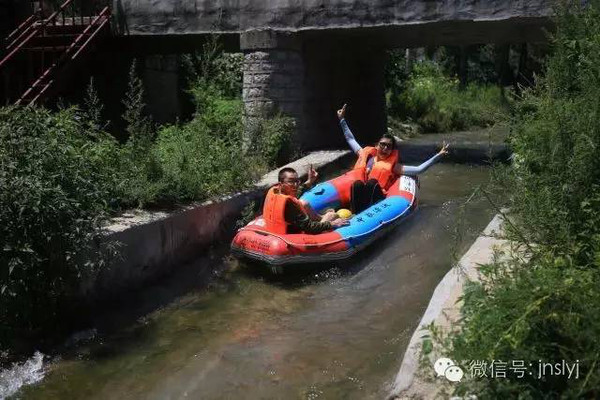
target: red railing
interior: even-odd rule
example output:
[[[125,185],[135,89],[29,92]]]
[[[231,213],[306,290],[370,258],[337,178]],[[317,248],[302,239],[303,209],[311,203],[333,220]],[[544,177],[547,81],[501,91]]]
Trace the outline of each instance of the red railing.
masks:
[[[8,44],[6,46],[7,51],[18,42],[31,28],[34,23],[38,20],[38,16],[35,14],[33,14],[29,17],[14,30],[5,40]]]
[[[76,38],[61,56],[53,63],[43,73],[21,97],[16,103],[17,105],[25,103],[32,104],[36,102],[49,88],[54,82],[51,78],[58,67],[68,60],[74,60],[82,51],[97,35],[109,22],[110,14],[109,8],[107,7],[101,11],[101,12],[85,30],[80,34]],[[87,40],[83,41],[88,34]]]
[[[4,99],[6,103],[25,104],[32,104],[42,99],[56,82],[62,67],[75,60],[109,27],[111,12],[106,0],[66,0],[46,18],[42,11],[29,17],[7,37],[5,55],[0,62],[0,69],[5,75]],[[18,87],[11,87],[11,81],[16,82]]]

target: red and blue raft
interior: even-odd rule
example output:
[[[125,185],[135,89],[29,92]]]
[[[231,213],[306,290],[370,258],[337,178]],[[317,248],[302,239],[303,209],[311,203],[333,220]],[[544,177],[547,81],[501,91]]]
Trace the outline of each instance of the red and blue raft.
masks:
[[[403,175],[397,178],[387,192],[385,199],[349,219],[350,224],[331,231],[318,234],[295,233],[291,234],[278,234],[267,231],[264,219],[260,216],[238,231],[231,244],[232,253],[237,256],[245,257],[274,265],[321,262],[348,258],[368,245],[408,217],[417,207],[418,184],[417,178]],[[346,174],[317,185],[302,195],[301,199],[309,203],[315,211],[320,212],[330,209],[348,208],[349,203],[350,187],[354,179],[352,174]]]

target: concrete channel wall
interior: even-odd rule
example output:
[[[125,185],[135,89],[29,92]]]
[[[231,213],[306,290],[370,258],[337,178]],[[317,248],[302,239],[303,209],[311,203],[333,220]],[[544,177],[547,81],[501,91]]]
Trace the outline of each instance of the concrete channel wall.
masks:
[[[429,326],[433,324],[443,332],[447,333],[454,329],[458,326],[460,319],[461,298],[464,292],[464,287],[467,281],[479,281],[479,266],[492,262],[497,251],[502,251],[505,257],[511,250],[511,243],[504,238],[503,219],[499,213],[492,220],[459,261],[443,278],[434,291],[427,308],[407,347],[401,366],[387,400],[406,399],[430,399],[445,398],[453,389],[453,383],[442,377],[434,377],[433,363],[438,358],[447,356],[443,354],[436,354],[436,350],[427,356],[431,365],[431,369],[426,371],[420,370],[423,344],[424,338],[430,336]],[[429,368],[426,364],[423,369]]]
[[[138,288],[171,272],[179,265],[190,261],[202,254],[210,246],[217,243],[225,243],[231,240],[236,228],[236,222],[240,217],[242,210],[253,201],[261,201],[266,189],[277,181],[278,169],[267,174],[250,190],[197,204],[193,204],[166,212],[155,212],[140,210],[129,212],[111,220],[105,229],[107,234],[99,245],[100,249],[110,243],[118,243],[120,256],[111,260],[108,266],[101,269],[99,274],[84,281],[81,287],[81,293],[84,298],[94,302],[109,297],[113,297],[128,290]],[[320,173],[333,168],[340,168],[343,163],[350,159],[351,151],[317,151],[287,165],[297,170],[304,177],[311,163]]]

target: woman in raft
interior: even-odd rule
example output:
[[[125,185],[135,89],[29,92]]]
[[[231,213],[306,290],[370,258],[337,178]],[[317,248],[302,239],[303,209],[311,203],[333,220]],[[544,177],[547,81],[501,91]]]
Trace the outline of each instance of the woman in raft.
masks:
[[[351,202],[350,206],[353,213],[357,214],[385,198],[385,194],[399,175],[415,176],[425,171],[442,156],[448,153],[448,144],[443,143],[440,151],[419,166],[411,166],[398,164],[399,156],[394,136],[386,133],[381,138],[376,147],[361,147],[355,139],[345,119],[346,109],[346,104],[336,112],[346,140],[351,149],[359,156],[352,173],[356,175],[356,179],[352,185],[350,195]]]

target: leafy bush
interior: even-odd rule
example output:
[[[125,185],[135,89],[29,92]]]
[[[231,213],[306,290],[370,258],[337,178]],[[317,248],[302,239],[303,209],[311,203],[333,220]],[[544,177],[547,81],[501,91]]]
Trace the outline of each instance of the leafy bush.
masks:
[[[202,51],[192,54],[184,56],[182,60],[184,68],[187,72],[189,84],[189,92],[192,96],[196,109],[196,113],[202,113],[204,108],[205,101],[215,97],[215,96],[232,99],[241,97],[242,91],[242,76],[243,54],[239,53],[224,53],[220,44],[218,35],[215,35],[210,37],[202,47]]]
[[[129,192],[124,194],[125,202],[140,205],[196,200],[203,200],[209,197],[246,188],[268,169],[285,160],[289,153],[288,148],[293,126],[290,118],[282,116],[260,120],[252,129],[253,143],[248,150],[244,145],[243,106],[241,99],[241,55],[229,55],[222,52],[215,37],[205,44],[202,52],[183,59],[188,69],[190,86],[189,92],[193,97],[196,111],[192,120],[186,123],[162,127],[158,131],[156,139],[149,148],[141,147],[141,152],[128,155],[124,160],[137,160],[127,169],[139,171],[130,178]],[[140,143],[129,140],[128,149],[140,148]],[[134,154],[141,154],[142,159],[138,160]]]
[[[295,155],[293,148],[292,135],[295,124],[292,118],[280,114],[268,119],[261,119],[255,122],[251,129],[251,139],[253,144],[250,148],[249,154],[262,158],[267,167],[272,168],[283,164]]]
[[[0,250],[0,346],[4,346],[12,340],[34,334],[54,323],[57,310],[66,306],[65,296],[77,288],[78,281],[82,276],[92,272],[96,261],[77,262],[76,258],[90,243],[114,193],[117,185],[110,159],[104,158],[117,147],[115,141],[106,136],[88,137],[74,109],[54,113],[41,109],[2,108],[0,112],[0,211],[0,236],[2,240]]]
[[[120,175],[122,183],[119,187],[118,200],[120,207],[141,207],[145,205],[156,203],[162,189],[161,180],[163,176],[162,169],[153,150],[155,135],[155,128],[150,118],[146,115],[143,84],[136,71],[136,63],[135,59],[130,67],[128,87],[123,103],[125,110],[122,118],[126,123],[125,127],[128,137],[125,145],[121,146],[114,162]]]
[[[155,155],[162,168],[161,189],[160,198],[175,200],[197,200],[224,193],[243,189],[247,187],[270,168],[276,165],[285,149],[291,135],[291,119],[281,116],[259,122],[254,132],[256,136],[255,145],[247,152],[243,147],[243,129],[241,125],[241,100],[227,100],[216,98],[214,104],[204,110],[214,111],[197,117],[189,123],[179,126],[171,126],[160,129],[154,150]]]
[[[483,268],[484,280],[469,287],[464,297],[462,332],[451,337],[448,344],[452,357],[459,360],[523,360],[537,364],[538,360],[555,363],[564,360],[572,364],[579,360],[579,379],[568,379],[564,376],[550,376],[542,379],[532,376],[521,378],[510,376],[504,379],[466,380],[458,386],[458,394],[476,393],[478,398],[516,397],[525,398],[596,398],[600,393],[600,379],[598,359],[600,352],[600,324],[598,317],[600,306],[600,158],[600,2],[594,1],[585,8],[566,2],[558,10],[556,35],[553,40],[554,52],[549,61],[546,78],[539,80],[537,87],[524,93],[522,101],[517,105],[511,141],[515,154],[514,166],[505,177],[507,185],[499,189],[512,193],[509,204],[515,219],[508,232],[514,241],[521,245],[529,261],[516,257],[505,263],[496,262]]]
[[[498,263],[484,269],[484,282],[467,287],[464,296],[462,332],[453,338],[451,358],[463,361],[463,366],[468,372],[469,360],[485,360],[489,367],[492,360],[501,360],[509,363],[513,360],[523,360],[533,375],[525,374],[521,379],[507,370],[506,379],[497,379],[487,378],[466,380],[458,388],[456,394],[461,395],[477,393],[478,398],[484,399],[507,398],[596,398],[600,387],[600,376],[596,371],[599,346],[597,341],[600,325],[597,316],[600,311],[600,293],[597,289],[600,282],[600,275],[596,270],[573,265],[566,259],[550,257],[540,257],[526,266],[515,261],[505,264]],[[571,365],[578,361],[578,378],[563,376],[548,376],[541,380],[536,371],[540,361],[546,363],[560,363],[563,359]]]
[[[160,130],[154,150],[163,170],[163,178],[162,197],[183,200],[201,200],[214,195],[242,189],[252,183],[256,175],[251,173],[250,160],[243,156],[241,145],[241,134],[242,130],[238,123],[233,125],[239,125],[233,130],[224,130],[220,136],[211,129],[211,123],[220,121],[230,122],[235,118],[225,112],[208,118],[208,124],[205,118],[197,118],[189,123],[182,126],[170,126]],[[233,108],[228,111],[237,111],[237,105],[230,104]],[[240,120],[239,116],[236,121]]]
[[[518,110],[518,116],[515,120],[515,128],[518,133],[512,137],[512,144],[519,161],[517,165],[520,189],[515,194],[515,205],[517,212],[528,217],[527,236],[533,241],[556,247],[563,247],[576,236],[588,217],[581,206],[594,192],[595,185],[600,183],[600,159],[597,154],[600,143],[599,75],[600,21],[593,19],[600,14],[596,4],[580,15],[564,11],[559,20],[559,28],[555,41],[555,52],[549,63],[547,75],[536,90],[526,92]]]
[[[445,76],[440,67],[436,63],[426,61],[415,64],[404,85],[396,84],[396,90],[401,89],[398,93],[388,89],[388,112],[391,116],[406,120],[412,120],[419,124],[425,132],[443,132],[468,128],[472,126],[485,126],[495,123],[506,111],[501,88],[496,86],[471,83],[465,88],[460,88],[458,80]]]

